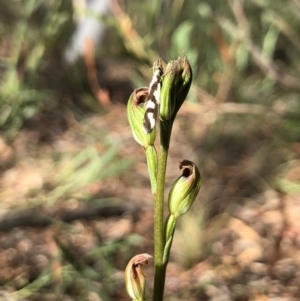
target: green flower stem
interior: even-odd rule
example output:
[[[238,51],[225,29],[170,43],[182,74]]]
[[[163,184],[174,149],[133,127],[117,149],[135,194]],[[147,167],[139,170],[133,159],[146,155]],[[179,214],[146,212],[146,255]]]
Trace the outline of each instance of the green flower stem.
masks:
[[[161,121],[160,126],[160,131],[161,147],[164,149],[169,150],[169,147],[171,135],[173,123],[170,119],[169,121]]]
[[[164,195],[165,177],[167,158],[168,154],[168,150],[162,147],[161,150],[158,168],[157,185],[157,192],[154,198],[154,234],[155,272],[154,280],[153,301],[162,301],[163,299],[164,287],[166,270],[166,266],[163,262],[164,246],[165,242],[164,231],[164,220],[163,216],[164,208]]]
[[[155,147],[152,145],[148,145],[145,150],[148,168],[148,172],[150,177],[151,189],[153,195],[155,195],[157,190],[157,155]]]
[[[164,198],[165,178],[167,162],[169,146],[172,128],[172,123],[167,121],[161,121],[160,126],[161,147],[160,151],[158,167],[157,180],[157,190],[154,196],[154,237],[155,269],[154,283],[153,296],[153,301],[162,301],[163,299],[165,281],[166,271],[167,264],[164,261],[165,236],[164,229]]]
[[[166,240],[164,251],[164,257],[163,261],[166,266],[170,258],[169,257],[171,248],[174,235],[175,228],[176,226],[177,218],[175,215],[171,214],[170,214],[166,222],[165,234]]]

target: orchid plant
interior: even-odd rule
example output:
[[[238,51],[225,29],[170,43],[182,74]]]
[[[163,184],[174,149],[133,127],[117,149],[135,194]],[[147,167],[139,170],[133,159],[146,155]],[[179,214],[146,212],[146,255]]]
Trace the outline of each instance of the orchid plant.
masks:
[[[153,301],[163,301],[166,271],[175,230],[177,219],[190,209],[199,191],[201,184],[200,172],[194,163],[186,159],[180,162],[179,167],[182,173],[173,184],[168,195],[168,204],[169,212],[168,217],[164,220],[164,197],[166,168],[172,129],[175,118],[189,91],[192,80],[192,71],[187,56],[169,61],[164,73],[162,59],[158,58],[153,67],[153,77],[148,87],[144,87],[134,90],[129,99],[127,106],[127,115],[134,139],[144,148],[148,166],[148,170],[154,202],[154,256],[155,272],[154,276]],[[125,271],[125,280],[127,292],[133,301],[145,301],[145,292],[146,280],[141,268],[152,256],[148,254],[140,254],[130,260]],[[156,139],[158,118],[160,122],[160,148],[158,153],[154,144]]]

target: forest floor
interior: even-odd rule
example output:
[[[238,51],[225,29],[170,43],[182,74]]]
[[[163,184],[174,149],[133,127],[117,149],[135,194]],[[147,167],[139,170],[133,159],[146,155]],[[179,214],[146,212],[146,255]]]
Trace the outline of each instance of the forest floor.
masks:
[[[123,273],[127,263],[134,255],[145,252],[153,255],[153,224],[152,199],[143,149],[133,140],[126,116],[125,106],[115,104],[110,106],[103,116],[90,115],[78,121],[70,111],[59,114],[41,114],[26,124],[10,144],[0,136],[0,195],[1,199],[0,216],[0,300],[129,300],[124,287]],[[179,174],[178,163],[184,159],[192,159],[199,167],[203,181],[199,196],[190,212],[182,218],[175,236],[170,262],[167,272],[165,294],[166,300],[213,301],[287,301],[300,300],[300,193],[295,189],[288,193],[279,189],[278,181],[291,185],[299,180],[300,159],[289,160],[288,153],[299,154],[300,150],[299,144],[275,144],[273,137],[276,127],[271,123],[262,125],[263,115],[226,113],[227,103],[219,106],[185,103],[175,123],[167,169],[166,193]],[[153,276],[153,266],[151,261],[144,270],[148,280],[147,293],[150,296]]]

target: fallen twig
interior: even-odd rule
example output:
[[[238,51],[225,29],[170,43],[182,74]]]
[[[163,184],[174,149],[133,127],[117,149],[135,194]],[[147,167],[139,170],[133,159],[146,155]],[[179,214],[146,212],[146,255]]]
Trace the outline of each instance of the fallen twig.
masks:
[[[53,212],[43,212],[43,208],[39,207],[38,208],[34,208],[18,210],[11,212],[1,218],[0,223],[0,231],[7,231],[13,228],[20,227],[44,227],[49,226],[53,224],[62,222],[66,223],[70,223],[78,219],[91,220],[101,217],[103,218],[107,218],[115,216],[121,216],[127,213],[134,215],[137,213],[137,209],[135,205],[131,205],[127,202],[120,204],[111,204],[107,205],[99,204],[93,205],[87,204],[77,209],[69,211],[63,211],[57,210]]]

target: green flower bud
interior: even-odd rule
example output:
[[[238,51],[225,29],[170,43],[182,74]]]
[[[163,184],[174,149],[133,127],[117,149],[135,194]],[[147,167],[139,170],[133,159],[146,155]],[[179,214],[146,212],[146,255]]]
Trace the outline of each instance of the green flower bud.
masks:
[[[177,218],[179,216],[185,213],[189,210],[193,203],[198,193],[201,186],[201,178],[200,173],[196,165],[192,161],[184,160],[180,163],[179,167],[182,171],[182,175],[175,181],[170,190],[168,199],[168,203],[170,214]]]
[[[181,64],[183,71],[181,75],[181,79],[178,92],[177,91],[176,98],[176,105],[174,113],[174,119],[176,115],[187,96],[188,93],[191,85],[193,76],[191,67],[188,60],[186,56],[185,55],[181,61]]]
[[[156,130],[154,129],[150,134],[146,134],[143,128],[143,122],[146,109],[145,105],[147,100],[148,92],[148,88],[144,87],[135,90],[131,95],[128,101],[127,106],[127,115],[128,119],[133,135],[134,139],[141,145],[145,148],[150,145],[154,145],[155,140],[156,136]]]
[[[146,280],[144,275],[142,272],[141,266],[147,264],[149,259],[153,257],[152,256],[148,254],[144,253],[136,256],[131,259],[127,265],[126,269],[125,270],[125,280],[126,288],[127,292],[132,299],[132,300],[139,301],[144,301],[145,299],[144,294],[145,296],[145,288]]]
[[[185,55],[183,58],[179,58],[174,61],[170,61],[167,66],[163,81],[161,92],[160,113],[160,119],[164,121],[173,120],[175,119],[176,115],[187,95],[191,85],[192,79],[192,71],[189,63]]]
[[[179,57],[176,61],[170,61],[167,65],[166,70],[163,81],[160,98],[160,120],[167,121],[172,120],[176,105],[176,84],[181,78],[182,70],[181,65]]]

